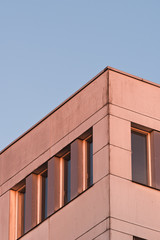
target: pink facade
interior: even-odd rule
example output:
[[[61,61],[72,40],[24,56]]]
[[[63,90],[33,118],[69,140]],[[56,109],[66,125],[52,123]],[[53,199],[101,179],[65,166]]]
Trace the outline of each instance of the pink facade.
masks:
[[[160,86],[156,84],[109,67],[107,67],[83,87],[39,122],[2,151],[0,157],[0,240],[14,240],[18,238],[25,240],[43,239],[50,240],[88,240],[92,239],[99,240],[130,240],[137,239],[160,240],[160,218],[158,213],[160,209],[160,198],[158,170],[160,159],[158,144],[160,144],[160,109],[159,105],[160,99]],[[140,139],[145,138],[144,142],[146,149],[142,152],[146,154],[144,162],[145,166],[141,173],[146,177],[146,182],[138,180],[140,169],[139,161],[134,160],[132,134],[136,134]],[[93,154],[91,149],[93,142]]]

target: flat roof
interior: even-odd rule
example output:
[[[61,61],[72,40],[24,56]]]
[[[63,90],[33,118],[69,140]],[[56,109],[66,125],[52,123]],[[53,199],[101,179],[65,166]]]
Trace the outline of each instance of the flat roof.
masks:
[[[67,102],[71,99],[86,87],[92,82],[105,72],[108,70],[110,70],[114,72],[116,72],[123,75],[128,76],[137,80],[142,81],[146,83],[160,88],[160,84],[155,83],[142,78],[136,76],[117,69],[113,68],[109,66],[108,66],[105,68],[89,81],[74,93],[59,105],[45,116],[30,128],[13,141],[3,149],[0,151],[0,155],[1,154],[14,144],[38,125],[43,121],[46,119],[61,107]]]

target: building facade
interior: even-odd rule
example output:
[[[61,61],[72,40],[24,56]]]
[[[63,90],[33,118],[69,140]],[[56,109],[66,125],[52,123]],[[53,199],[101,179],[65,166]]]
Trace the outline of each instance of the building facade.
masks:
[[[92,240],[160,240],[160,234],[160,143],[160,86],[156,84],[135,76],[107,67],[89,82],[25,133],[0,152],[0,240],[13,240],[17,239],[26,240]]]

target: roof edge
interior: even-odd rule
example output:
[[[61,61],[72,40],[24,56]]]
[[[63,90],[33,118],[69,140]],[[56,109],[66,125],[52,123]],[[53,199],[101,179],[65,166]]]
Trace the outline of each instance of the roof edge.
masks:
[[[113,68],[109,66],[108,65],[107,69],[118,73],[129,77],[133,78],[137,80],[142,81],[149,84],[160,88],[160,84],[156,83],[153,82],[143,78],[136,76],[120,70]]]
[[[139,77],[125,72],[109,66],[108,66],[105,68],[89,81],[74,93],[65,100],[50,112],[40,120],[31,127],[17,138],[14,140],[8,145],[3,149],[0,151],[0,155],[4,152],[10,147],[23,137],[33,129],[46,119],[55,112],[67,102],[70,100],[86,87],[95,80],[101,75],[108,70],[119,73],[120,74],[133,78],[137,80],[142,81],[149,84],[160,88],[160,84],[155,83]]]
[[[95,80],[106,71],[108,70],[108,67],[105,68],[89,81],[79,89],[70,96],[55,108],[50,112],[46,115],[40,120],[27,130],[23,133],[17,138],[14,140],[3,149],[0,151],[0,155],[4,152],[10,147],[23,137],[27,134],[33,129],[46,119],[55,112],[67,102],[70,100],[86,87]]]

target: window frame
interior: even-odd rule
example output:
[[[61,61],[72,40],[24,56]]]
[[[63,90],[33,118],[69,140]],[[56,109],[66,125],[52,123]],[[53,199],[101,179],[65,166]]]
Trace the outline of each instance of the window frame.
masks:
[[[132,127],[131,128],[131,134],[132,136],[132,132],[139,133],[146,136],[146,148],[147,164],[146,168],[147,174],[147,186],[153,187],[152,186],[152,171],[151,166],[152,168],[151,157],[151,136],[149,131],[142,130],[138,128]],[[132,177],[132,181],[140,184],[144,185],[146,184],[139,183],[141,182],[135,181],[133,179],[133,175]],[[131,144],[131,155],[132,153],[132,142]],[[132,155],[131,157],[131,163],[132,161]]]
[[[84,153],[83,159],[84,163],[83,161],[83,190],[84,191],[93,185],[93,135],[91,134],[88,136],[83,140],[84,144],[83,155]],[[90,144],[92,144],[92,151],[90,154]]]
[[[26,204],[26,186],[25,184],[23,185],[19,188],[16,191],[16,234],[17,238],[19,238],[25,234],[25,224],[26,206],[25,208]],[[23,209],[22,211],[22,207],[23,205]],[[23,193],[23,198],[22,196]]]
[[[61,185],[60,190],[60,207],[61,207],[67,204],[71,201],[71,154],[70,151],[67,151],[60,159],[60,187]],[[65,183],[65,166],[66,162],[70,161],[69,167],[70,169],[67,169],[67,183]],[[68,170],[70,175],[68,177]],[[65,199],[65,196],[67,195],[67,199]],[[68,185],[69,182],[69,187]],[[67,194],[66,193],[67,190]]]
[[[38,184],[37,199],[37,224],[41,223],[42,222],[48,217],[47,208],[46,206],[46,211],[45,213],[45,208],[46,204],[48,207],[48,168],[45,168],[45,169],[41,171],[38,175],[37,184]],[[47,183],[44,183],[45,185],[44,192],[44,196],[43,194],[43,177],[45,178],[44,174],[47,174]],[[47,197],[46,194],[46,190],[47,192]],[[44,202],[44,206],[43,205],[43,200]],[[43,210],[43,206],[44,208]],[[44,212],[42,211],[44,210]]]

